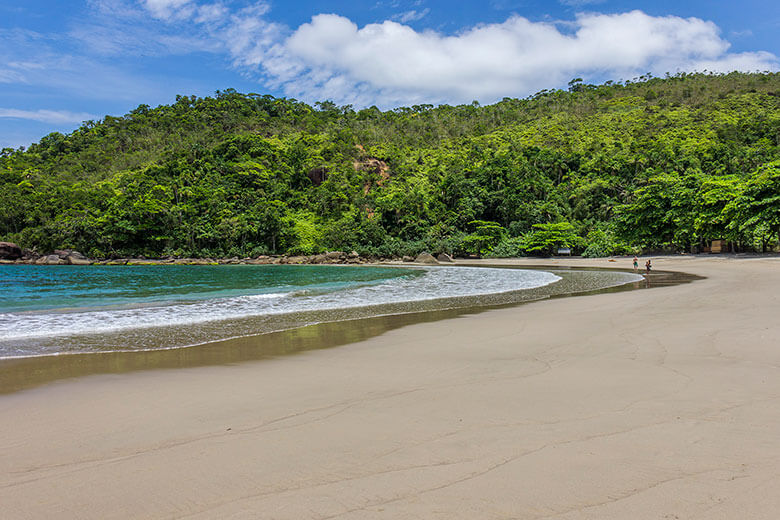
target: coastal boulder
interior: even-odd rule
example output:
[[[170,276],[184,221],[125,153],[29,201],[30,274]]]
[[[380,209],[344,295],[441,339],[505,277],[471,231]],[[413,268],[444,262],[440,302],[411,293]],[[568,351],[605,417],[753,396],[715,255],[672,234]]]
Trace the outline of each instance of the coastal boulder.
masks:
[[[66,261],[62,259],[56,254],[50,254],[52,255],[43,256],[38,259],[35,263],[38,265],[55,265],[66,264]]]
[[[22,250],[17,244],[9,242],[0,242],[0,259],[7,260],[16,260],[22,258]]]
[[[211,258],[199,258],[197,259],[193,259],[191,263],[188,265],[218,265],[217,261]]]
[[[452,263],[453,261],[452,257],[445,253],[440,253],[437,257],[438,262]]]
[[[283,263],[297,265],[304,264],[308,263],[309,258],[306,256],[290,256],[284,258],[285,262]]]
[[[92,262],[77,252],[74,252],[78,254],[73,254],[69,255],[63,260],[70,265],[90,265]]]
[[[40,255],[35,251],[33,250],[28,249],[24,248],[26,249],[22,249],[22,253],[21,260],[27,261],[31,263],[39,258]]]
[[[138,258],[134,259],[129,259],[126,265],[131,266],[137,266],[160,265],[164,265],[170,263],[168,260],[156,259],[143,259]],[[87,265],[85,264],[75,264],[78,265]]]
[[[129,259],[125,258],[115,258],[117,259],[112,259],[101,262],[101,265],[110,265],[112,266],[125,265],[128,263]]]
[[[432,264],[438,264],[438,262],[434,256],[429,253],[421,253],[415,258],[415,263]]]
[[[256,258],[252,259],[245,260],[244,263],[251,265],[267,265],[273,263],[273,259],[266,255],[261,255]]]
[[[218,265],[218,262],[216,260],[209,258],[191,258],[181,258],[174,260],[173,264],[176,265]]]

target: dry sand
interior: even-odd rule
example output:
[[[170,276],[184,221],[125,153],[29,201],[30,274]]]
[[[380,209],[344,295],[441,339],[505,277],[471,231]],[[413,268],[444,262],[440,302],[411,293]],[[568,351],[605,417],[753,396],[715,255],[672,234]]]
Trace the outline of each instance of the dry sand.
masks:
[[[232,365],[82,377],[0,397],[0,517],[4,519],[111,518],[370,519],[776,519],[780,511],[780,259],[686,258],[657,258],[656,268],[692,272],[709,278],[677,287],[551,300],[398,329],[358,343],[276,359]],[[615,266],[603,260],[583,261],[558,259],[558,264]]]

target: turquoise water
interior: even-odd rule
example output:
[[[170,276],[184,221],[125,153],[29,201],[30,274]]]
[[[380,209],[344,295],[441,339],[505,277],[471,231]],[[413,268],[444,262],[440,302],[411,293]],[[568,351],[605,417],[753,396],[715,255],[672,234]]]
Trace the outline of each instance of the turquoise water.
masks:
[[[418,270],[375,267],[347,268],[340,266],[92,266],[42,266],[10,265],[0,267],[0,313],[96,307],[130,306],[155,303],[159,305],[239,296],[294,292],[302,290],[322,292],[329,292],[362,286],[400,277],[415,277],[424,274]]]
[[[124,350],[145,350],[188,346],[214,340],[286,329],[323,321],[341,320],[387,312],[387,306],[402,306],[401,312],[415,312],[423,301],[443,301],[442,307],[459,298],[501,294],[541,287],[561,279],[546,271],[460,267],[298,266],[47,266],[1,265],[0,273],[0,358]]]

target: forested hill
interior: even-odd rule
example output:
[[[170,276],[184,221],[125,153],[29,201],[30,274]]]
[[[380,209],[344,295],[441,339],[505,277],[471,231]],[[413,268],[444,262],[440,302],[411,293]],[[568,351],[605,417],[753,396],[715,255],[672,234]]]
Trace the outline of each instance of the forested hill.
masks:
[[[388,257],[424,251],[497,256],[544,253],[566,244],[590,256],[641,250],[686,250],[724,238],[740,247],[760,249],[776,243],[780,226],[780,74],[731,73],[727,75],[689,74],[593,86],[574,79],[567,90],[543,91],[527,99],[506,99],[494,105],[416,106],[382,112],[374,107],[358,110],[325,102],[310,106],[299,101],[227,90],[205,98],[179,96],[174,104],[155,108],[142,105],[125,116],[89,121],[68,136],[53,132],[25,150],[4,149],[0,155],[0,239],[45,252],[58,248],[75,248],[95,258],[113,255],[241,256],[354,249],[363,254]]]

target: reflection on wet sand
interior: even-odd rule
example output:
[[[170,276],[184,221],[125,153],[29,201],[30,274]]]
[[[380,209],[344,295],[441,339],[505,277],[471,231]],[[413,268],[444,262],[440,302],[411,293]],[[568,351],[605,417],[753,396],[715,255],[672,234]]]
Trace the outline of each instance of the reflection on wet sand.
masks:
[[[569,270],[557,268],[545,268],[563,277],[561,282],[516,296],[509,302],[500,298],[486,299],[479,305],[472,304],[452,309],[425,308],[431,303],[426,302],[418,312],[405,312],[373,317],[365,317],[316,324],[282,331],[212,342],[192,347],[119,352],[104,352],[6,359],[0,361],[0,394],[24,390],[62,379],[98,374],[119,374],[141,370],[178,368],[232,364],[265,359],[311,350],[328,348],[358,342],[410,324],[441,320],[546,298],[566,297],[575,295],[607,293],[688,283],[700,277],[679,273],[658,271],[653,273],[653,283],[647,279],[613,287],[594,289],[583,281],[588,278],[583,273],[598,271],[586,269]]]

